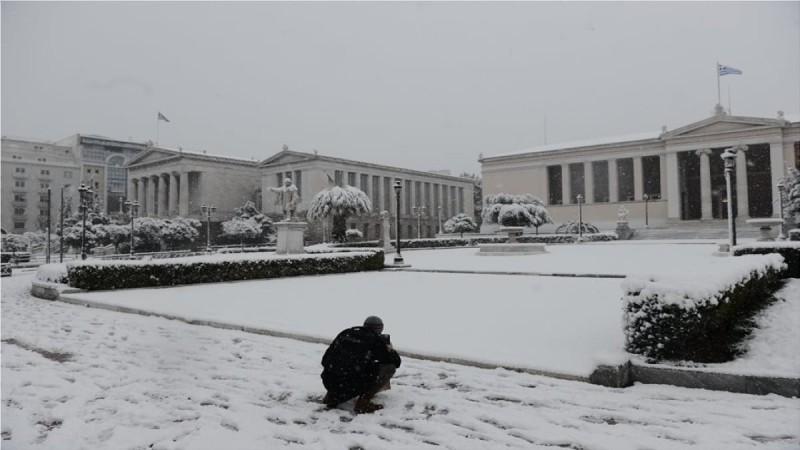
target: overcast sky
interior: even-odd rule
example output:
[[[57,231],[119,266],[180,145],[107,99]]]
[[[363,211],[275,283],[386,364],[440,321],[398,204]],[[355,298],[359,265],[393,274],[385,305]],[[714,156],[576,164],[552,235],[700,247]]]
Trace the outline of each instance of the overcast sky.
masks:
[[[117,3],[2,3],[2,134],[56,140],[78,132],[127,139],[155,141],[157,111],[161,111],[172,123],[161,122],[159,144],[236,157],[264,159],[288,145],[290,149],[423,170],[481,171],[477,156],[510,152],[544,144],[546,115],[548,143],[613,136],[682,126],[710,115],[717,100],[716,61],[744,71],[743,75],[722,76],[722,101],[728,107],[728,86],[733,115],[776,117],[776,111],[800,112],[800,2],[767,3],[368,3]]]

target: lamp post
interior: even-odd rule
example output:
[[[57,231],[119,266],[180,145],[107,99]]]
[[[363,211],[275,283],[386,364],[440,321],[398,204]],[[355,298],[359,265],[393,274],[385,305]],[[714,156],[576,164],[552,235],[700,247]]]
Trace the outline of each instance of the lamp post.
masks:
[[[63,264],[63,252],[64,230],[64,189],[72,186],[68,184],[61,187],[61,194],[60,217],[60,237],[59,241],[60,245],[60,258],[59,262]]]
[[[394,258],[394,265],[404,265],[404,261],[401,252],[401,237],[400,214],[400,197],[402,186],[401,182],[398,180],[396,180],[394,186],[396,197],[396,254]]]
[[[206,251],[211,253],[210,240],[210,220],[213,213],[217,208],[213,205],[207,205],[203,204],[201,207],[202,214],[205,216],[207,224],[207,246]]]
[[[50,240],[51,228],[51,190],[48,186],[47,191],[47,221],[46,234],[47,232],[46,239],[46,263],[50,263],[51,244]]]
[[[134,220],[138,212],[139,205],[138,201],[131,201],[129,200],[124,202],[124,205],[129,208],[131,229],[130,232],[130,256],[132,260],[134,256]]]
[[[777,185],[779,193],[779,208],[780,212],[779,216],[781,220],[779,235],[778,234],[777,240],[782,240],[780,241],[786,240],[785,230],[785,226],[783,202],[784,190],[785,186],[781,180]]]
[[[579,211],[579,240],[582,240],[582,207],[583,195],[579,194],[575,197],[578,203]]]
[[[651,197],[647,194],[643,194],[643,199],[645,203],[645,229],[649,228],[649,221],[648,206],[648,202],[650,198]]]
[[[442,222],[442,208],[440,205],[438,208],[438,231],[439,233],[443,233]]]
[[[723,152],[721,156],[724,162],[724,169],[726,182],[727,196],[727,203],[728,223],[730,246],[730,252],[733,252],[733,248],[736,244],[736,237],[733,213],[732,188],[731,185],[731,174],[735,166],[735,155],[731,150],[733,149],[729,148]]]
[[[93,193],[93,190],[88,186],[82,183],[78,189],[80,197],[80,209],[82,213],[82,225],[81,248],[81,260],[87,260],[85,237],[86,233],[86,217]]]
[[[416,206],[412,207],[412,212],[416,215],[417,219],[417,239],[421,239],[421,217],[425,212],[425,206]]]

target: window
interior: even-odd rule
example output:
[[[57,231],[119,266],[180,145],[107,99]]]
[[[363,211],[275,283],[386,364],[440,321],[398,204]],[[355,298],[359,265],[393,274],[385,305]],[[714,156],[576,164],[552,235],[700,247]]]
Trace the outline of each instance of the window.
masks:
[[[64,171],[64,178],[68,179],[72,179],[73,174],[72,171]]]
[[[581,195],[585,200],[584,163],[573,163],[568,165],[568,168],[570,180],[570,203],[577,204],[577,196]]]
[[[415,205],[413,205],[418,207],[423,206],[422,187],[422,183],[419,181],[415,181],[414,184],[414,193]]]
[[[617,159],[618,196],[618,201],[622,202],[625,201],[631,201],[635,200],[634,195],[633,159],[631,158]]]
[[[449,206],[448,191],[448,187],[444,185],[442,185],[442,201],[443,219],[447,219],[451,217],[450,214]]]
[[[294,183],[298,190],[298,193],[302,200],[302,172],[303,171],[297,170],[295,171],[294,172]]]
[[[361,174],[360,177],[360,186],[359,186],[362,191],[369,196],[369,188],[368,184],[369,180],[369,175],[365,174]]]
[[[14,222],[14,228],[17,229],[24,229],[25,227],[25,222]]]
[[[375,239],[380,239],[381,237],[381,226],[380,224],[376,224],[375,223],[374,228]],[[365,239],[367,235],[365,232]]]
[[[47,216],[48,214],[48,210],[46,209],[40,209],[40,216]]]
[[[411,215],[412,211],[412,200],[411,202],[412,194],[412,182],[409,180],[405,180],[405,214]]]
[[[24,215],[25,213],[25,209],[23,208],[14,208],[14,214],[17,215]]]
[[[456,207],[457,209],[456,198],[456,187],[454,186],[450,186],[450,201],[451,213],[451,217],[456,215],[457,214]]]
[[[432,216],[431,199],[431,187],[429,182],[424,182],[424,201],[423,205],[426,206],[426,216]]]
[[[459,213],[465,213],[464,198],[465,200],[464,193],[464,188],[462,187],[458,187],[458,207]]]
[[[50,184],[48,183],[40,183],[40,188],[43,189],[48,189],[50,186]]]
[[[15,169],[15,173],[17,173],[24,174],[26,170],[24,167],[18,167],[16,168]]]
[[[608,161],[594,161],[591,168],[593,177],[593,201],[599,203],[608,202],[610,201],[609,184],[609,174]]]
[[[282,187],[283,185],[283,175],[282,173],[278,173],[277,175],[276,173],[275,184],[276,182],[275,186],[278,187]]]
[[[650,199],[661,199],[661,185],[660,162],[660,156],[654,156],[642,157],[643,181],[643,193],[649,196]]]
[[[46,158],[37,158],[37,161],[44,162],[48,161],[47,160]]]
[[[22,158],[21,156],[17,155],[12,155],[12,159],[17,159],[21,160]]]
[[[392,179],[389,177],[384,177],[384,187],[383,185],[384,193],[384,204],[382,210],[387,210],[391,209],[391,198],[393,190],[392,185]]]
[[[562,169],[560,165],[547,167],[548,185],[548,204],[553,205],[561,205],[563,201],[562,192]]]
[[[41,175],[45,175],[46,176],[50,175],[50,171],[45,169],[42,169],[40,172]]]
[[[343,186],[344,182],[344,172],[340,170],[336,170],[335,173],[335,185],[341,187]]]
[[[368,240],[369,238],[369,225],[368,223],[364,223],[362,226],[362,231],[364,240]]]
[[[379,210],[380,208],[379,201],[380,203],[380,176],[372,176],[372,201],[374,210]]]
[[[16,182],[15,180],[15,187],[22,188],[26,187],[25,186],[25,181],[21,180],[17,180]]]
[[[356,180],[357,174],[354,172],[348,172],[348,180],[347,184],[351,186],[356,187]]]
[[[433,184],[433,212],[437,218],[438,217],[440,216],[439,208],[440,200],[440,188],[439,184]]]
[[[100,170],[99,172],[99,169],[95,169],[95,174],[99,174]]]
[[[47,202],[48,200],[48,196],[46,194],[42,194],[41,196],[40,194],[40,202]]]

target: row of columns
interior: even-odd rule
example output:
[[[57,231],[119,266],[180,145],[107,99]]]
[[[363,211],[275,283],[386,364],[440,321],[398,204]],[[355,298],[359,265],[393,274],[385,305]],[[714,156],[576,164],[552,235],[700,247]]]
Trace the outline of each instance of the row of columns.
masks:
[[[190,214],[189,201],[189,172],[172,172],[129,179],[129,198],[136,199],[140,206],[140,214],[149,217],[166,217],[179,216],[186,217]]]
[[[608,176],[609,202],[613,203],[619,201],[618,184],[617,159],[608,159]],[[637,201],[642,199],[644,192],[642,157],[632,157],[633,163],[633,173],[634,197]],[[583,163],[584,167],[584,199],[583,203],[594,203],[594,186],[593,161],[587,161]],[[569,163],[561,163],[562,177],[561,176],[562,185],[562,204],[566,205],[575,202],[575,195],[571,191]],[[663,160],[660,165],[661,169],[661,189],[662,195],[665,190],[664,185],[665,180]]]
[[[417,180],[411,180],[411,206],[425,205],[427,209],[426,213],[423,217],[438,218],[438,211],[433,211],[434,205],[441,206],[443,210],[442,212],[446,219],[465,210],[466,199],[461,202],[461,197],[467,194],[459,194],[459,187],[435,183],[429,183],[430,195],[430,202],[425,203],[425,182],[420,181],[420,192],[417,192],[416,185]],[[379,183],[375,184],[371,174],[368,178],[368,186],[361,186],[362,190],[370,193],[369,197],[371,200],[377,198],[378,202],[372,206],[377,211],[387,210],[394,214],[396,207],[396,196],[394,190],[395,177],[390,177],[390,205],[385,205],[384,179],[388,177],[378,177]],[[401,214],[406,215],[406,179],[400,179],[403,187],[401,193]],[[435,203],[434,198],[436,194],[435,185],[439,185],[439,200]],[[357,179],[361,177],[359,173]],[[374,195],[375,191],[379,195]]]

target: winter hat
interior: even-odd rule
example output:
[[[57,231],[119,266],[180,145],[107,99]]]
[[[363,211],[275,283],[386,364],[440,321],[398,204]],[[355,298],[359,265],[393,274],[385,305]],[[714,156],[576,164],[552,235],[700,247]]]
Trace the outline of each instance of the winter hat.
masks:
[[[364,323],[364,327],[375,331],[380,334],[383,330],[384,326],[382,319],[376,316],[370,316],[365,319]]]

